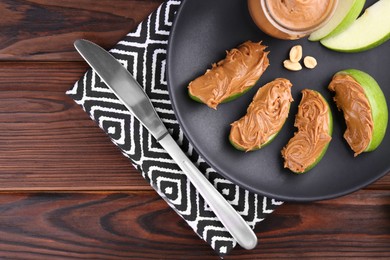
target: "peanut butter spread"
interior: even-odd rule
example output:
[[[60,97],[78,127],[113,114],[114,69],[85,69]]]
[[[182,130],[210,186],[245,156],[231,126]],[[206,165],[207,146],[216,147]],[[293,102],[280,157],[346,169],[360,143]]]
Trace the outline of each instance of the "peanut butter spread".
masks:
[[[269,12],[279,24],[286,28],[294,30],[304,30],[309,29],[316,26],[320,24],[328,17],[331,10],[333,4],[331,0],[271,0],[266,2]]]
[[[269,61],[267,56],[269,52],[264,51],[267,46],[261,45],[261,42],[257,43],[246,41],[237,48],[235,48],[227,52],[226,58],[213,65],[211,69],[207,70],[205,74],[192,81],[188,86],[189,94],[199,99],[210,107],[215,109],[219,104],[227,99],[240,94],[254,85],[269,65]]]
[[[254,150],[260,148],[264,144],[271,140],[279,132],[288,116],[290,104],[293,100],[291,94],[292,83],[288,80],[283,78],[278,78],[268,83],[258,90],[247,110],[247,114],[245,116],[231,124],[230,141],[241,149],[248,151]]]
[[[306,89],[302,91],[302,99],[298,107],[298,112],[296,116],[294,126],[298,128],[298,130],[281,151],[282,155],[285,160],[284,167],[289,169],[297,173],[301,173],[310,169],[310,166],[314,165],[324,152],[331,139],[332,124],[328,105],[318,92]]]
[[[339,110],[343,111],[344,116],[347,128],[344,134],[344,137],[354,152],[355,152],[354,157],[366,150],[372,138],[373,129],[374,125],[370,105],[363,88],[355,79],[348,75],[339,73],[334,76],[328,88],[336,93],[334,99]]]

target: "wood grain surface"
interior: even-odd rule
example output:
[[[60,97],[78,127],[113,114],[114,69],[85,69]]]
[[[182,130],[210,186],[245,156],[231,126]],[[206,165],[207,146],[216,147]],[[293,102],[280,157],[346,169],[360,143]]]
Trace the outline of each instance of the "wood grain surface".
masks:
[[[108,49],[112,46],[156,8],[163,0],[49,0],[1,0],[0,8],[0,259],[219,259],[216,255],[166,203],[159,197],[83,110],[64,94],[83,74],[88,67],[73,48],[73,40],[84,37]],[[341,198],[313,203],[285,203],[255,229],[260,243],[255,250],[249,251],[237,248],[225,259],[390,259],[390,175],[387,175],[364,189]]]
[[[36,190],[128,190],[151,189],[141,176],[132,166],[129,160],[122,156],[118,148],[114,146],[105,134],[74,101],[65,95],[66,91],[80,78],[87,68],[86,64],[79,62],[0,62],[0,126],[2,131],[0,135],[0,190]]]
[[[164,1],[160,0],[100,0],[96,1],[90,0],[1,0],[0,5],[0,60],[67,61],[78,61],[82,60],[73,47],[74,40],[81,38],[89,39],[106,48],[111,47],[143,20]]]
[[[130,193],[89,193],[17,194],[3,194],[0,198],[0,257],[19,257],[23,259],[51,259],[55,258],[82,259],[122,259],[135,258],[158,259],[217,259],[216,255],[211,251],[208,245],[198,238],[181,218],[169,208],[159,197],[148,192],[132,192]],[[259,244],[256,249],[249,251],[237,247],[227,259],[290,259],[317,258],[384,259],[389,256],[390,204],[389,197],[379,191],[360,191],[336,201],[326,201],[307,204],[289,203],[277,209],[275,213],[256,228]]]

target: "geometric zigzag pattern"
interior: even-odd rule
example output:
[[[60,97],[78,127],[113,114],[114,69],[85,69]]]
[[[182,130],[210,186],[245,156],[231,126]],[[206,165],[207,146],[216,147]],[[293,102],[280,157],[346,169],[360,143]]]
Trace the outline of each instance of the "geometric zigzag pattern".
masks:
[[[137,120],[132,117],[130,113],[105,84],[100,80],[99,76],[91,69],[66,93],[80,105],[121,150],[124,156],[130,159],[134,167],[141,172],[143,176],[158,193],[193,229],[204,240],[221,256],[226,255],[236,245],[236,241],[229,234],[186,177],[165,151]],[[187,155],[204,174],[215,187],[248,223],[253,228],[275,209],[281,202],[258,195],[241,188],[220,176],[197,154],[182,132],[172,109],[167,89],[167,83],[165,71],[166,65],[166,52],[170,28],[181,1],[170,0],[165,2],[133,31],[127,35],[110,51],[132,74],[144,88],[162,120],[176,141]]]

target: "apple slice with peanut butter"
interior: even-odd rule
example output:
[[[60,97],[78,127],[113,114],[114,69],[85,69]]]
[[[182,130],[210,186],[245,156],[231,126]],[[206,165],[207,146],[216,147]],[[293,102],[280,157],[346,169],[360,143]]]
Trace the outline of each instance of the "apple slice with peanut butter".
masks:
[[[219,104],[230,101],[242,95],[255,85],[263,73],[269,65],[268,54],[265,50],[267,46],[261,44],[261,42],[256,43],[250,41],[246,41],[239,46],[227,52],[225,59],[222,60],[212,65],[212,68],[207,70],[203,75],[190,82],[188,86],[188,92],[190,97],[196,101],[204,103],[215,110]]]
[[[385,97],[378,83],[369,75],[362,71],[354,69],[339,71],[334,76],[328,87],[330,90],[335,92],[334,100],[339,110],[343,111],[345,121],[347,128],[344,134],[345,139],[353,151],[355,157],[363,152],[374,151],[382,141],[385,135],[388,122],[388,110]]]
[[[331,111],[327,102],[319,92],[313,90],[305,89],[302,92],[302,98],[298,108],[298,112],[296,116],[294,126],[298,128],[298,130],[283,149],[281,152],[284,159],[284,167],[289,169],[295,173],[305,173],[314,167],[321,160],[325,153],[331,140],[331,136],[333,131],[333,121]]]
[[[251,151],[259,149],[271,142],[279,132],[284,124],[288,116],[290,108],[290,105],[293,100],[291,93],[292,84],[288,79],[278,78],[266,84],[258,90],[247,110],[246,115],[231,124],[231,129],[229,139],[232,145],[237,149],[245,151]]]

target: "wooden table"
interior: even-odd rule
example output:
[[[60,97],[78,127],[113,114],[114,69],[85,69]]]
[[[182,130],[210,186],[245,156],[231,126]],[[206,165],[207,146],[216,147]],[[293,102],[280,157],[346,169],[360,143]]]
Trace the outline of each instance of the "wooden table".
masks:
[[[74,39],[87,38],[107,48],[112,46],[156,8],[163,0],[24,0],[2,0],[0,4],[0,243],[0,259],[124,259],[128,258],[179,259],[219,259],[216,255],[153,190],[81,108],[64,94],[85,71],[87,67],[72,46]],[[362,190],[341,198],[315,203],[286,203],[256,228],[260,242],[256,250],[248,251],[237,248],[225,259],[310,258],[358,258],[367,259],[390,258],[390,175],[388,175]]]

